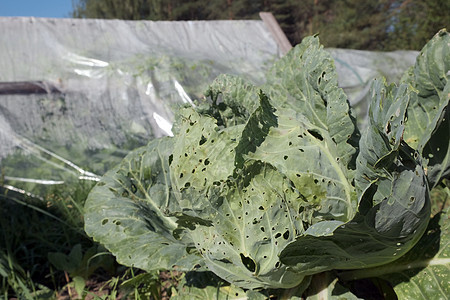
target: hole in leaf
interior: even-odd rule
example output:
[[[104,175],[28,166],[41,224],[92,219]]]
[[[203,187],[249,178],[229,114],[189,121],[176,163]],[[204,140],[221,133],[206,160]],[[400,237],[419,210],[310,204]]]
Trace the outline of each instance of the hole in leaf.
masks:
[[[232,262],[229,260],[225,258],[219,260],[220,262],[227,263],[231,264]]]
[[[391,124],[392,123],[388,122],[386,128],[386,132],[388,135],[391,131]]]
[[[101,224],[103,225],[107,224],[109,220],[107,219],[103,219]]]
[[[210,162],[208,158],[206,160],[205,158],[204,164],[205,166],[210,164]]]
[[[321,134],[316,130],[307,130],[313,137],[321,141],[323,141],[323,138]]]
[[[171,154],[168,159],[168,163],[170,166],[173,160],[173,154]]]
[[[284,157],[284,160],[287,160],[288,158],[288,156],[286,154]]]
[[[275,238],[277,238],[281,237],[281,233],[277,233],[275,236]]]
[[[286,240],[288,240],[290,233],[288,229],[283,235],[283,238]]]
[[[253,259],[244,255],[243,253],[240,253],[241,260],[244,265],[249,271],[253,273],[256,269],[256,265]]]
[[[207,140],[202,134],[201,140],[200,138],[199,144],[200,146],[204,144]]]

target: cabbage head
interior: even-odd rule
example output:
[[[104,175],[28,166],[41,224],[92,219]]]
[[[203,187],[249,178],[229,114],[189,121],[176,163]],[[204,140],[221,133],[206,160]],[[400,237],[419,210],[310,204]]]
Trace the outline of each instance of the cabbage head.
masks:
[[[85,228],[87,233],[110,250],[120,263],[146,270],[173,269],[184,271],[209,270],[228,282],[246,289],[264,289],[291,288],[307,281],[310,275],[334,269],[360,269],[379,266],[395,260],[410,250],[421,237],[427,226],[430,214],[429,183],[425,170],[433,171],[432,185],[448,175],[448,153],[444,164],[422,157],[422,153],[434,141],[431,137],[439,126],[448,126],[448,120],[438,115],[419,136],[410,119],[422,97],[428,97],[421,85],[425,80],[419,65],[398,85],[388,85],[383,78],[375,80],[370,91],[372,97],[366,128],[360,134],[345,94],[338,84],[333,59],[321,46],[317,37],[308,37],[276,63],[266,77],[267,83],[258,87],[234,76],[222,75],[213,82],[206,93],[207,97],[193,106],[180,108],[173,128],[174,136],[153,140],[147,146],[134,150],[118,166],[106,173],[90,194],[86,203]],[[441,90],[435,92],[434,99],[439,105],[439,114],[448,114],[448,85],[443,76]],[[426,54],[448,44],[448,33],[436,37]],[[405,136],[418,142],[408,146]],[[441,60],[429,54],[429,58],[440,64]]]

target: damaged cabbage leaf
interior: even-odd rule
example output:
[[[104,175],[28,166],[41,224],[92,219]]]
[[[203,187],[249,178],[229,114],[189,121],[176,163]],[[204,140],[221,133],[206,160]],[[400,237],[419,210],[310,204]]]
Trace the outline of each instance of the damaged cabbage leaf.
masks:
[[[450,274],[449,270],[450,266],[449,228],[450,224],[448,207],[432,218],[425,233],[416,245],[404,256],[393,262],[379,267],[360,270],[353,270],[341,272],[338,276],[344,280],[349,280],[365,278],[382,278],[389,282],[393,287],[399,299],[446,299],[450,293]]]
[[[450,83],[449,79],[450,65],[450,34],[445,30],[441,30],[427,44],[422,50],[417,59],[415,66],[404,76],[403,81],[410,84],[417,90],[417,94],[413,96],[408,107],[408,119],[405,125],[406,127],[404,137],[406,142],[423,156],[425,165],[427,170],[427,176],[430,183],[430,188],[434,187],[444,178],[449,178],[450,174],[450,111],[449,107],[450,95]]]
[[[276,63],[267,76],[267,83],[262,88],[276,108],[287,107],[304,116],[318,131],[326,131],[328,136],[332,139],[333,143],[329,143],[329,147],[336,147],[336,159],[340,159],[340,164],[347,165],[349,169],[354,169],[354,162],[357,152],[359,133],[356,127],[356,122],[350,112],[349,102],[343,90],[338,87],[338,77],[332,56],[324,50],[317,37],[308,37]]]
[[[201,257],[197,254],[190,238],[184,235],[174,234],[179,226],[175,217],[171,216],[169,212],[180,211],[179,206],[171,192],[171,184],[169,178],[169,169],[167,157],[172,153],[173,139],[164,138],[151,142],[148,146],[137,149],[127,155],[120,165],[106,173],[101,180],[93,189],[89,195],[85,205],[85,229],[87,233],[113,253],[121,264],[137,267],[146,270],[171,269],[176,267],[182,270],[191,270],[197,265],[203,263]]]
[[[198,250],[202,254],[207,268],[222,278],[239,286],[249,288],[267,287],[286,288],[298,285],[303,279],[304,275],[291,273],[279,262],[277,254],[298,234],[303,231],[302,225],[295,217],[294,201],[301,196],[291,186],[289,181],[273,167],[259,162],[235,168],[235,160],[240,152],[239,141],[245,128],[243,125],[220,129],[215,118],[200,115],[192,109],[187,109],[180,125],[180,134],[174,148],[173,159],[170,164],[173,187],[184,213],[195,218],[200,218],[212,226],[198,226],[189,232]]]
[[[335,222],[325,221],[315,224],[282,251],[280,258],[283,263],[292,266],[296,271],[310,274],[333,269],[354,269],[371,267],[387,263],[396,259],[411,249],[423,233],[427,225],[430,213],[430,206],[427,182],[422,166],[412,158],[409,147],[402,144],[401,138],[404,128],[405,113],[411,91],[406,86],[387,86],[382,82],[375,82],[371,92],[373,96],[369,112],[369,125],[362,135],[360,143],[360,151],[357,161],[356,180],[357,186],[362,192],[359,202],[358,213],[350,222],[338,224]]]

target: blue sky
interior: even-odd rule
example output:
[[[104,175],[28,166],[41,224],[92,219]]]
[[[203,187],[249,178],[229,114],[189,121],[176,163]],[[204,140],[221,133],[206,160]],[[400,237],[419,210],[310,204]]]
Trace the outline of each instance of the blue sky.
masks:
[[[69,17],[70,13],[72,9],[72,0],[0,0],[0,17],[9,16],[32,16],[37,17],[60,18]]]

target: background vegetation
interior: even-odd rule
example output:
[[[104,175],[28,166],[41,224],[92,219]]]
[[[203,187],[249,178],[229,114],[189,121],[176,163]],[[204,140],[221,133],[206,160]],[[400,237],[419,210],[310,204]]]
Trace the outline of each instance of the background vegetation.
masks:
[[[262,11],[268,11],[272,12],[293,45],[299,43],[303,37],[319,33],[321,42],[327,47],[333,47],[372,50],[391,50],[404,49],[419,50],[440,29],[446,27],[450,24],[450,2],[443,0],[371,0],[367,1],[351,0],[206,0],[75,0],[72,15],[78,18],[94,18],[138,20],[208,20],[231,19],[259,19],[258,13]]]

